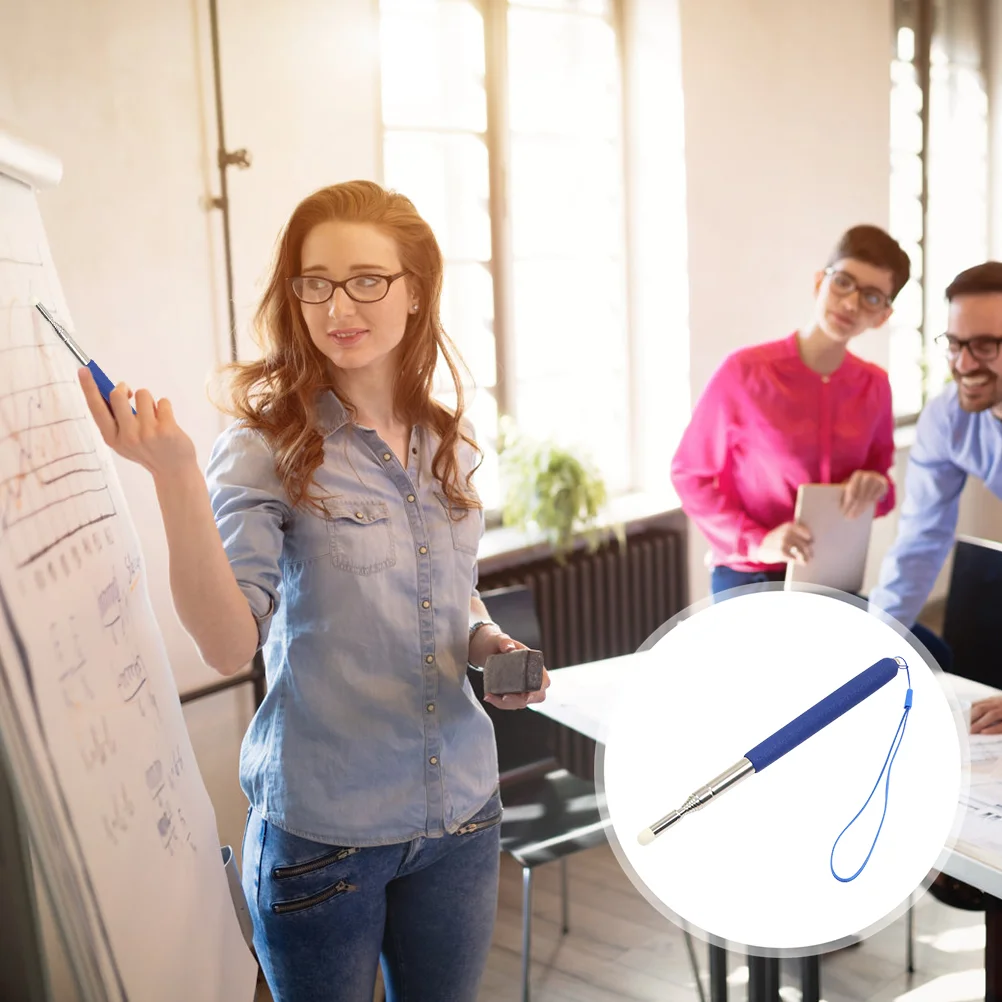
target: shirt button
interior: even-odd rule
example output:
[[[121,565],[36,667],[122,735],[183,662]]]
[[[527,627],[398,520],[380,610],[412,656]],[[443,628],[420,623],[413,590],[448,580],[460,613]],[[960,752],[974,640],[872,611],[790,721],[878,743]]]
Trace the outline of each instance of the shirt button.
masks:
[[[430,712],[434,712],[435,707],[435,703],[430,703],[428,704],[427,705],[427,711]]]
[[[427,546],[423,546],[419,547],[419,553],[423,555],[423,554],[427,554],[428,550]]]
[[[430,654],[426,656],[425,661],[430,664],[434,662],[434,656]]]
[[[430,608],[431,603],[427,600],[422,601],[422,606],[425,610],[426,609]]]
[[[355,514],[356,518],[360,519],[360,520],[364,518],[364,516],[362,512],[356,512]]]
[[[407,501],[412,504],[415,500],[415,497],[412,493],[407,496]]]
[[[390,461],[392,457],[391,453],[387,452],[383,454],[383,459],[388,462]]]
[[[435,765],[437,765],[438,761],[438,759],[436,756],[432,756],[429,760],[430,764]]]
[[[829,383],[829,381],[830,377],[826,375],[822,377],[822,382],[825,384]]]

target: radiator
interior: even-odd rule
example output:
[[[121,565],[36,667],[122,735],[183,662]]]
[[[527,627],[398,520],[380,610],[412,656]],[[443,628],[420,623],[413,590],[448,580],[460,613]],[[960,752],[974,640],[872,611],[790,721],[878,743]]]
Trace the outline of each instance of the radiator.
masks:
[[[556,668],[632,653],[659,627],[684,608],[686,563],[685,535],[676,529],[658,528],[629,535],[624,548],[613,542],[596,553],[578,551],[560,565],[552,557],[481,575],[479,587],[484,591],[521,583],[532,589],[539,618],[547,667]],[[583,778],[593,778],[595,743],[569,728],[553,723],[551,738],[552,752],[564,767]]]

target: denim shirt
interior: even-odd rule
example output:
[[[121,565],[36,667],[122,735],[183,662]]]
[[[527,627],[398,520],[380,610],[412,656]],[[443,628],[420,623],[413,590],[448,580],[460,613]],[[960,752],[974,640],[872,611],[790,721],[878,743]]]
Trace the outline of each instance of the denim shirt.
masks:
[[[471,510],[457,520],[450,518],[445,496],[430,470],[438,439],[428,429],[413,427],[404,467],[376,432],[351,423],[336,396],[328,390],[318,401],[319,427],[324,437],[324,460],[314,479],[325,500],[326,515],[291,505],[275,471],[275,456],[262,434],[237,421],[215,443],[206,474],[215,519],[233,571],[257,621],[269,689],[243,740],[240,761],[240,783],[252,806],[270,822],[291,833],[336,846],[370,846],[452,834],[490,798],[499,780],[493,726],[467,680],[471,596],[476,594],[478,544],[483,531],[483,511]],[[460,476],[472,468],[472,450],[461,445]]]

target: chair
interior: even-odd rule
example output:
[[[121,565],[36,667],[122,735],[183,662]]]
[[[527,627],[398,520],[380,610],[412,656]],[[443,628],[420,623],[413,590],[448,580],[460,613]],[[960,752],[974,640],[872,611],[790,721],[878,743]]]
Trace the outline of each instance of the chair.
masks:
[[[501,829],[501,847],[523,868],[522,1001],[530,1001],[532,889],[535,868],[559,860],[561,869],[561,934],[569,932],[569,900],[567,856],[606,842],[606,823],[599,808],[605,803],[592,781],[581,779],[561,767],[552,753],[550,736],[557,725],[534,711],[503,711],[483,703],[495,724],[504,811]],[[531,648],[544,649],[533,593],[527,586],[517,585],[480,594],[493,620],[512,637]],[[470,680],[481,700],[483,695],[483,677],[474,669],[469,669]],[[686,933],[690,959],[702,999],[702,988],[691,942]]]
[[[997,687],[1002,686],[1002,675],[997,666],[998,635],[997,624],[998,610],[1002,605],[1002,544],[960,535],[956,542],[943,622],[942,638],[952,655],[951,673]],[[969,895],[962,892],[968,885],[961,884],[959,891],[968,902],[944,900],[942,893],[931,892],[939,901],[966,910],[983,910],[977,906],[978,893],[971,887]],[[914,912],[910,906],[906,918],[907,954],[908,973],[914,972]]]

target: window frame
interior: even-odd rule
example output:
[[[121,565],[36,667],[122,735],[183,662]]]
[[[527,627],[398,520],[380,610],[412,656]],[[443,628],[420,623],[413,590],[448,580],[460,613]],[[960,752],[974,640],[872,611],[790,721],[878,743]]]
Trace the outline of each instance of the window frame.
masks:
[[[511,133],[508,102],[509,85],[508,14],[511,8],[532,6],[515,0],[466,0],[483,18],[486,125],[484,131],[475,133],[485,143],[488,165],[490,244],[491,259],[484,264],[491,278],[493,297],[494,387],[475,386],[476,391],[492,394],[499,419],[507,415],[519,422],[515,381],[517,346],[514,328],[514,263],[511,207],[510,170]],[[610,497],[632,494],[643,488],[639,481],[641,465],[637,452],[637,430],[641,407],[637,399],[637,353],[632,320],[633,296],[630,235],[632,202],[629,174],[629,139],[630,131],[624,0],[610,0],[608,14],[570,10],[576,16],[600,19],[611,25],[615,38],[619,123],[619,162],[623,196],[622,207],[623,300],[626,359],[626,388],[628,412],[625,444],[627,451],[627,487],[610,492]],[[380,113],[379,170],[383,176],[386,135],[398,131],[425,131],[437,135],[447,134],[447,129],[388,126]],[[501,526],[501,507],[485,510],[488,529]],[[495,445],[499,429],[477,429],[482,448],[485,440]],[[374,0],[379,17],[379,0]]]
[[[921,289],[920,321],[917,331],[920,341],[920,396],[922,410],[935,393],[930,391],[930,370],[935,336],[943,332],[929,330],[929,308],[931,294],[928,271],[928,247],[930,192],[930,117],[932,98],[932,51],[937,38],[936,0],[894,0],[891,62],[897,61],[898,30],[906,27],[913,28],[915,46],[912,60],[921,94],[920,120],[921,126],[921,148],[918,155],[921,166],[921,189],[920,193],[921,229],[918,245],[921,256],[921,279],[916,279]],[[992,47],[990,42],[991,0],[974,0],[979,6],[979,71],[982,77],[989,105],[987,121],[988,141],[986,172],[990,182],[992,169],[991,62]],[[897,416],[894,420],[895,429],[915,426],[921,413],[921,409],[916,412]],[[904,11],[909,4],[913,6],[915,17],[909,18]],[[991,209],[991,191],[989,185],[987,192],[989,216]],[[989,228],[988,243],[990,248],[991,233]]]

